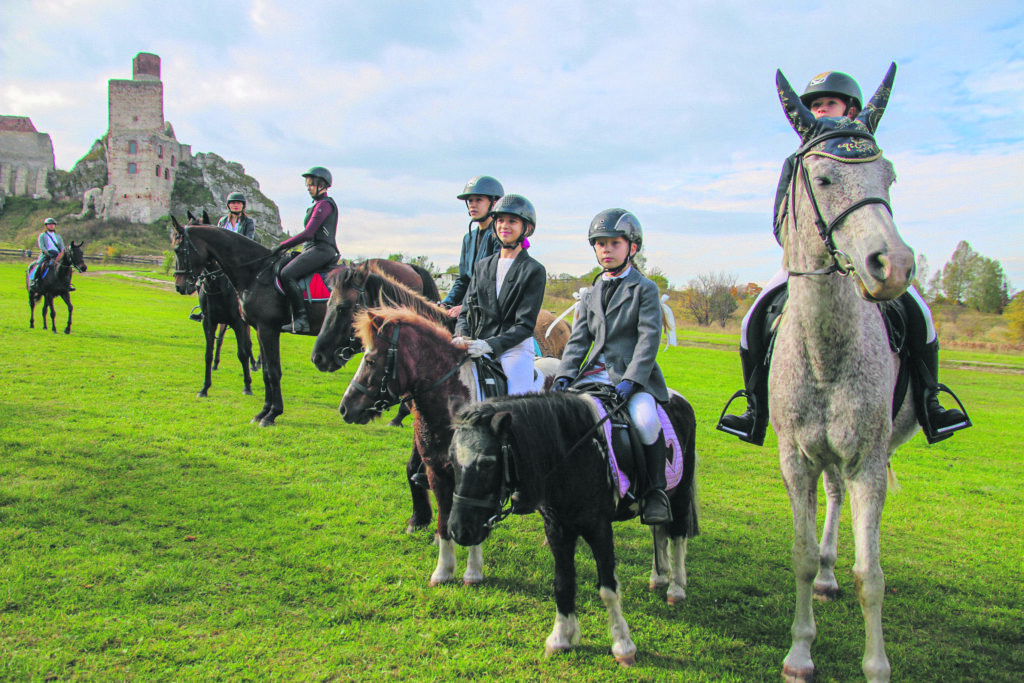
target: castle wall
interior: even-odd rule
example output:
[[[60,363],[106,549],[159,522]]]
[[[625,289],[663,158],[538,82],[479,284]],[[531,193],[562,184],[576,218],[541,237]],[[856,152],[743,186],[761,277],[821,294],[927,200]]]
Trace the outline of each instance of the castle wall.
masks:
[[[28,117],[12,116],[0,116],[0,192],[9,195],[50,198],[46,183],[48,174],[55,169],[52,141],[47,133],[38,133]]]

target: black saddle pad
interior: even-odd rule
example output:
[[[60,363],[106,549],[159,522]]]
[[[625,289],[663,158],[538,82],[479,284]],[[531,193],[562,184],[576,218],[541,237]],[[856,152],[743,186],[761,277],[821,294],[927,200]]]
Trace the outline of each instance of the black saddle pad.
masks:
[[[480,392],[482,399],[507,396],[507,379],[500,362],[485,356],[480,356],[473,359],[476,369]]]

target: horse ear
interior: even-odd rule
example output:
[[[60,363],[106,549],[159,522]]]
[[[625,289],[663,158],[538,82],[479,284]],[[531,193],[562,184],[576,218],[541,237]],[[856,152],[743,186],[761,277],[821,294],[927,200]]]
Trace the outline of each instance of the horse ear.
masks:
[[[172,214],[171,218],[172,224],[175,232],[179,234],[183,233],[183,228],[174,216]]]
[[[469,403],[465,398],[455,395],[451,395],[448,399],[448,405],[449,415],[454,421],[462,410],[466,408]]]
[[[203,214],[203,224],[206,225],[210,225],[212,224],[208,213],[206,209],[204,207]]]
[[[811,111],[806,107],[780,70],[776,72],[776,81],[778,96],[791,125],[800,136],[802,141],[806,141],[810,136],[815,126],[816,119]]]
[[[504,429],[511,425],[512,413],[508,411],[501,411],[494,415],[491,420],[491,430],[496,435],[500,435]]]
[[[897,67],[894,61],[892,62],[882,82],[864,109],[856,118],[864,124],[873,135],[883,115],[889,99]]]

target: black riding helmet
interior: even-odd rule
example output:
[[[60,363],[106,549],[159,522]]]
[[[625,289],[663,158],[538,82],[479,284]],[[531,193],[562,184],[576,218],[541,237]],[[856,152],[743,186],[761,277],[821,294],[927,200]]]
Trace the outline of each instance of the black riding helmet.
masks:
[[[808,83],[800,99],[808,109],[814,100],[824,96],[835,96],[844,101],[848,108],[851,104],[856,107],[858,111],[862,110],[863,96],[859,84],[850,75],[836,71],[828,71],[817,75]]]
[[[245,195],[238,191],[234,191],[229,194],[226,199],[226,203],[230,203],[234,201],[242,202],[243,206],[247,204]]]
[[[456,196],[461,200],[466,200],[472,195],[480,195],[489,197],[496,202],[505,194],[501,183],[491,176],[486,175],[482,175],[473,178],[467,182],[462,193]]]
[[[522,195],[514,194],[507,194],[502,197],[489,214],[494,219],[500,214],[507,214],[516,216],[522,219],[526,225],[515,246],[534,234],[536,223],[536,212],[531,202]],[[496,221],[493,221],[496,235]]]
[[[333,183],[331,174],[329,170],[320,166],[315,166],[310,168],[307,172],[303,173],[301,177],[308,178],[313,178],[317,179],[323,183],[325,188],[331,187]]]
[[[611,208],[599,212],[591,222],[588,232],[588,241],[593,248],[597,239],[603,237],[622,237],[632,244],[637,245],[637,253],[642,248],[643,236],[642,228],[636,216],[627,210],[619,208]],[[632,254],[628,254],[624,264],[615,270],[623,269],[632,259]]]

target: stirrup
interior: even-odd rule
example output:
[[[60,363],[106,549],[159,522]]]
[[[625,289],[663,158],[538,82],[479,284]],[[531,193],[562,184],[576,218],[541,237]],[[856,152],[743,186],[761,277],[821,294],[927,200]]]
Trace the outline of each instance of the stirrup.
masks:
[[[954,432],[974,426],[964,406],[957,396],[945,385],[941,383],[937,383],[934,389],[936,396],[941,392],[949,394],[957,404],[960,411],[964,415],[964,420],[959,423],[937,429],[932,428],[926,405],[923,411],[924,418],[922,427],[928,444],[933,444],[946,439],[953,435]]]
[[[201,308],[198,306],[194,306],[189,315],[189,319],[198,322],[203,322],[203,314]],[[199,309],[198,313],[196,309]]]
[[[671,504],[666,493],[663,489],[652,489],[643,497],[641,505],[641,523],[645,525],[651,525],[664,524],[672,522]],[[653,518],[648,516],[647,510],[648,506],[648,500],[655,496],[658,500],[654,502]],[[660,505],[661,510],[657,509]]]
[[[750,432],[732,428],[722,423],[732,402],[738,398],[744,398],[747,402],[749,410],[750,402],[750,392],[745,389],[736,392],[731,396],[722,410],[716,429],[738,437],[742,441],[763,447],[767,426],[767,419],[755,419]]]

